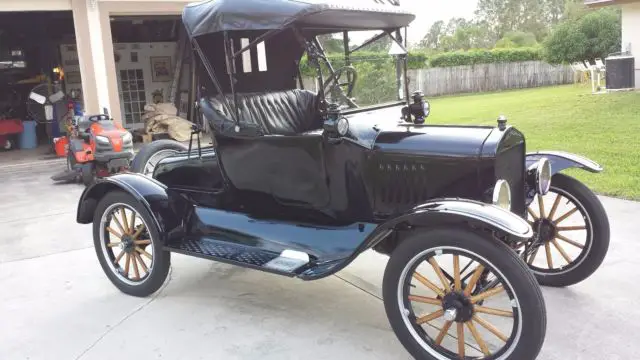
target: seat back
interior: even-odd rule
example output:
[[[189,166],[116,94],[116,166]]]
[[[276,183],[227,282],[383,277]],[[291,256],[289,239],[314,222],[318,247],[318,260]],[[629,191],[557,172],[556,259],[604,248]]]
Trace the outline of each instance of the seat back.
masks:
[[[252,93],[238,93],[237,96],[240,126],[258,127],[264,135],[293,135],[323,127],[317,112],[317,95],[309,90],[292,89],[287,91]],[[201,107],[205,117],[213,129],[228,129],[233,122],[233,117],[224,106],[223,96],[226,98],[234,112],[234,97],[230,94],[201,99]]]

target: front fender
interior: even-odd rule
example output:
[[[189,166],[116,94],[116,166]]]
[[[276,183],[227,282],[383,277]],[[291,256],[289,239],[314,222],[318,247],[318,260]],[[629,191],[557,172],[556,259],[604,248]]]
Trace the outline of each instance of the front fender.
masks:
[[[470,223],[481,228],[493,230],[512,239],[523,240],[533,237],[533,230],[528,222],[513,213],[491,204],[465,199],[440,199],[427,202],[403,214],[388,220],[377,228],[368,238],[368,246],[373,247],[393,231],[411,227],[433,227],[448,224],[455,226],[465,223]]]
[[[568,168],[579,168],[594,173],[599,173],[604,169],[599,164],[589,159],[576,154],[559,151],[540,151],[533,153],[528,153],[526,156],[526,164],[527,168],[542,158],[547,158],[551,164],[552,175],[560,172]]]
[[[177,215],[175,201],[172,201],[166,186],[154,179],[137,173],[122,173],[101,179],[85,189],[80,198],[77,211],[77,222],[83,224],[92,223],[95,210],[98,203],[109,191],[116,190],[124,191],[135,198],[152,216],[156,226],[161,234],[174,228],[179,225],[180,220]]]

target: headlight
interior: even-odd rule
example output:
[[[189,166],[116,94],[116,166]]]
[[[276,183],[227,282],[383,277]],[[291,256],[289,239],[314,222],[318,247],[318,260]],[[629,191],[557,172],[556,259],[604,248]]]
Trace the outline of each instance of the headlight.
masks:
[[[349,129],[349,123],[347,119],[343,117],[339,119],[337,123],[337,130],[339,135],[341,136],[345,136],[347,133]]]
[[[493,204],[510,211],[511,209],[511,193],[509,183],[505,180],[499,179],[494,187],[492,199]]]
[[[103,136],[96,136],[96,142],[103,144],[110,144],[110,142],[108,138]]]
[[[122,136],[122,139],[123,143],[130,143],[132,141],[132,137],[131,133],[127,132]]]
[[[425,118],[429,116],[430,114],[430,103],[428,101],[424,100],[423,107],[424,116]]]
[[[536,183],[539,194],[543,195],[547,194],[550,188],[551,182],[551,166],[549,160],[546,158],[542,158],[538,163],[536,170]]]

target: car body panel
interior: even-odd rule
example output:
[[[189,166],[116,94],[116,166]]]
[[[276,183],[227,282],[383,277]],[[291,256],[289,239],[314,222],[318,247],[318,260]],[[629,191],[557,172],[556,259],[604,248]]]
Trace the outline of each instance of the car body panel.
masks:
[[[594,173],[598,173],[603,171],[603,167],[599,164],[585,157],[572,153],[560,151],[540,151],[526,154],[526,159],[527,167],[544,157],[550,161],[552,171],[552,175],[568,168],[579,168]]]

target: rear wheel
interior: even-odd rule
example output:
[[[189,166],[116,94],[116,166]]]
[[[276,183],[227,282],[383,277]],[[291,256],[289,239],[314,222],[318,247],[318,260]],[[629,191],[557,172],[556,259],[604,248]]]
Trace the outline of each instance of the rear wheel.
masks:
[[[470,231],[455,229],[420,230],[403,241],[393,252],[386,269],[383,284],[385,309],[394,332],[405,347],[416,359],[444,360],[453,359],[535,359],[542,348],[546,331],[546,317],[545,304],[539,287],[530,271],[517,255],[503,244]]]
[[[150,214],[137,200],[130,195],[121,191],[111,191],[98,204],[94,215],[93,226],[94,247],[103,271],[114,285],[123,292],[130,295],[142,297],[150,295],[159,289],[166,279],[170,265],[170,253],[162,248],[158,231]]]
[[[144,145],[135,156],[131,165],[131,171],[145,175],[152,176],[158,162],[166,157],[174,155],[179,152],[188,150],[187,146],[174,140],[163,139],[161,140],[157,140]]]
[[[544,196],[538,196],[528,207],[528,219],[537,235],[537,239],[526,256],[526,261],[541,285],[560,287],[573,285],[586,279],[599,268],[607,254],[610,240],[610,228],[606,212],[596,195],[583,184],[574,178],[561,174],[555,174],[552,180],[550,191]]]

